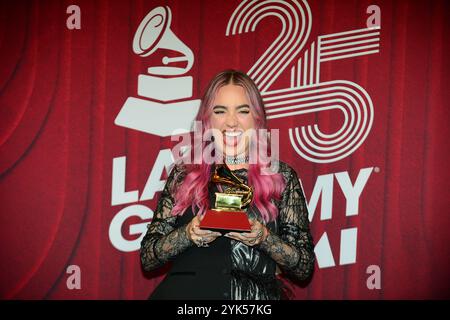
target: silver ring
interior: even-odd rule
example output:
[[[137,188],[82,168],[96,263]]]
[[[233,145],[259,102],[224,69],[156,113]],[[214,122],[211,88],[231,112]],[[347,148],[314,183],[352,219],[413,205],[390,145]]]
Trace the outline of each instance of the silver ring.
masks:
[[[261,230],[260,230],[257,235],[258,239],[259,238],[263,235],[263,231]]]
[[[202,237],[201,237],[196,241],[196,245],[199,247],[203,247],[204,245],[204,241]]]
[[[198,243],[196,243],[198,247],[209,247],[208,242],[207,244],[202,236],[197,242]]]

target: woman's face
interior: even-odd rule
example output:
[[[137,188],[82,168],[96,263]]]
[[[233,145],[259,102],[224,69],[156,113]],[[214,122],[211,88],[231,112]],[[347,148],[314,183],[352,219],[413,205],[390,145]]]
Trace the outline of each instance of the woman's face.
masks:
[[[210,119],[212,128],[219,130],[222,134],[219,136],[215,136],[217,148],[226,155],[230,156],[243,155],[248,151],[250,135],[244,135],[249,133],[248,129],[254,129],[254,119],[246,93],[243,87],[237,85],[229,84],[222,87],[218,90],[214,100],[212,114]]]

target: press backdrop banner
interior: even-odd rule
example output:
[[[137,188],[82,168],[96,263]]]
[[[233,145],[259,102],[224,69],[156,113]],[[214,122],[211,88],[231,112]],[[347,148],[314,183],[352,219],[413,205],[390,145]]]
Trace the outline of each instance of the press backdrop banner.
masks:
[[[448,1],[426,1],[239,0],[55,1],[1,1],[0,6],[0,198],[0,262],[0,295],[4,299],[146,299],[167,272],[167,267],[147,274],[141,270],[138,250],[173,161],[172,149],[177,143],[176,134],[189,132],[206,85],[215,74],[230,67],[249,73],[263,94],[270,129],[279,129],[281,159],[297,170],[306,195],[316,255],[316,269],[309,285],[296,285],[283,278],[298,299],[413,299],[450,297],[449,148],[449,6]]]

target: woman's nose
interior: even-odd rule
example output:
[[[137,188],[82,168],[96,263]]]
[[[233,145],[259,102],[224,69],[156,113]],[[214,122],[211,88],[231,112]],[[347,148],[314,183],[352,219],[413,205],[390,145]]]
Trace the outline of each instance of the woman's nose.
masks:
[[[238,124],[237,118],[235,114],[233,113],[229,113],[227,116],[226,121],[226,125],[231,128],[233,128],[237,126]]]

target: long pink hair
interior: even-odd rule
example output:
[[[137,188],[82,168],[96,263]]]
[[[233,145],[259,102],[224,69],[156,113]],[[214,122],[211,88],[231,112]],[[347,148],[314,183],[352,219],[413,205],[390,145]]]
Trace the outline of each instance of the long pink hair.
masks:
[[[251,113],[253,116],[256,130],[261,129],[266,129],[266,116],[262,98],[257,87],[250,77],[244,73],[230,69],[219,73],[211,80],[201,101],[200,108],[195,120],[201,122],[203,132],[211,128],[210,118],[212,113],[214,99],[219,89],[223,86],[230,84],[237,85],[243,87],[250,102]],[[174,190],[175,204],[172,211],[172,215],[182,215],[189,206],[191,206],[193,213],[203,215],[208,208],[210,203],[209,199],[208,188],[211,172],[211,165],[203,161],[199,164],[195,164],[183,165],[186,169],[186,175],[181,185]],[[259,211],[266,222],[275,220],[278,214],[278,209],[271,201],[271,199],[279,200],[285,183],[282,175],[278,173],[268,174],[261,174],[262,169],[267,169],[267,163],[263,163],[258,156],[257,164],[249,164],[248,173],[248,184],[254,188],[254,194],[252,203]],[[208,142],[202,142],[202,150],[204,150]]]

